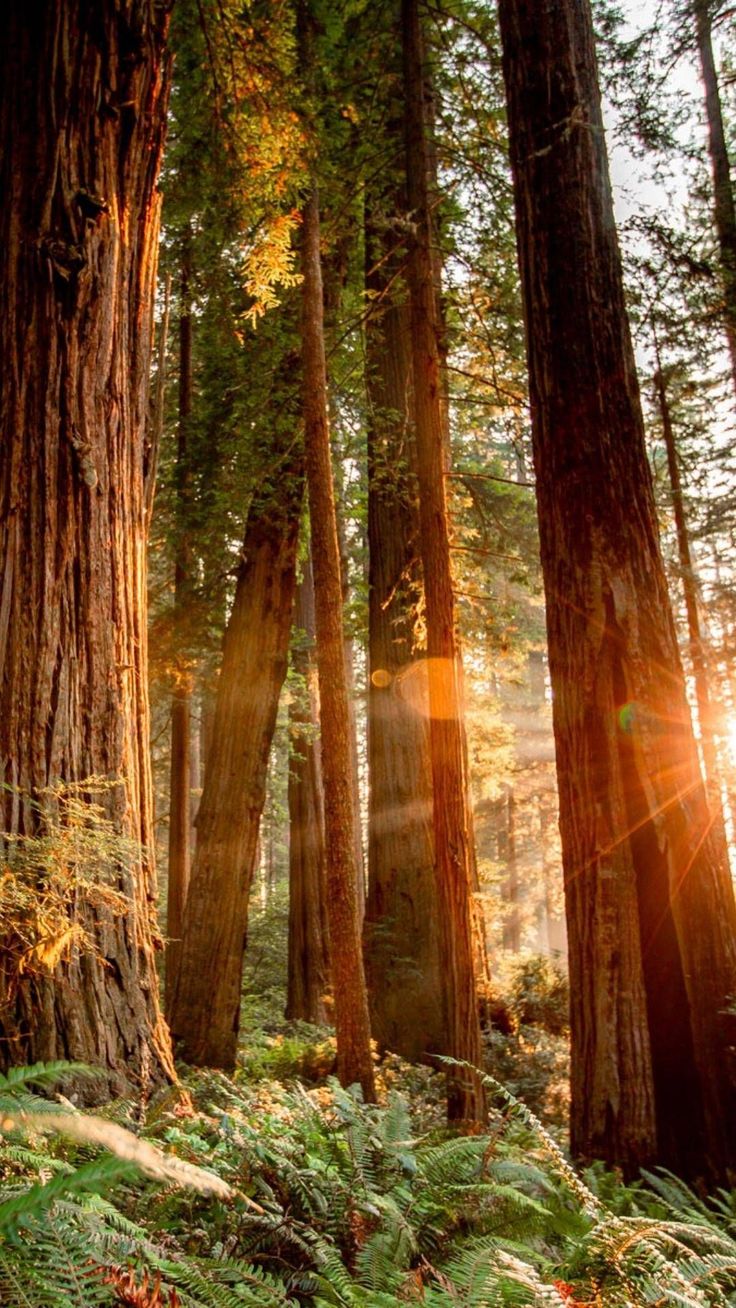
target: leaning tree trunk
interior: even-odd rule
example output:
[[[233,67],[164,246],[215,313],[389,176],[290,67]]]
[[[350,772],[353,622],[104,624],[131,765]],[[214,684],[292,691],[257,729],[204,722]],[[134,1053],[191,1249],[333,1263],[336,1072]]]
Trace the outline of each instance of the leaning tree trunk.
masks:
[[[432,764],[435,859],[440,925],[440,958],[445,991],[445,1013],[448,1049],[452,1057],[479,1066],[481,1054],[474,957],[471,852],[469,846],[459,656],[456,633],[445,485],[445,451],[437,304],[432,249],[432,228],[428,186],[429,167],[425,125],[422,39],[417,0],[402,0],[404,79],[406,107],[406,159],[407,199],[413,225],[406,268],[409,290],[420,515],[420,545],[425,585],[431,758]],[[451,1119],[476,1120],[483,1117],[483,1094],[473,1073],[448,1073],[448,1114]]]
[[[323,1024],[328,1021],[328,999],[331,986],[330,976],[324,830],[324,795],[319,734],[319,700],[314,650],[315,632],[314,594],[311,561],[308,557],[297,593],[294,621],[294,642],[291,665],[303,680],[298,699],[290,706],[289,724],[292,753],[289,764],[288,797],[289,823],[289,898],[287,999],[285,1015],[288,1019]]]
[[[317,653],[321,714],[321,733],[325,799],[325,826],[329,933],[334,987],[338,1072],[344,1086],[358,1081],[367,1100],[375,1099],[368,1007],[361,950],[349,724],[349,712],[342,617],[342,591],[329,432],[323,322],[319,205],[314,189],[303,211],[303,363],[305,446],[315,590]]]
[[[602,1157],[629,1170],[655,1159],[689,1175],[722,1175],[736,1157],[734,1071],[727,1054],[726,1007],[736,985],[736,916],[725,848],[709,811],[692,730],[662,560],[614,222],[598,88],[592,25],[588,0],[499,0],[527,344],[543,573],[545,585],[570,956],[572,1048],[572,1146],[577,1155]]]
[[[191,230],[184,233],[180,271],[178,428],[177,433],[174,588],[174,629],[176,645],[173,670],[174,684],[171,707],[171,739],[167,899],[166,1002],[171,1003],[179,961],[183,914],[189,880],[191,856],[191,733],[192,675],[184,635],[190,599],[191,550],[189,545],[187,516],[190,486],[188,466],[189,427],[192,409],[192,362],[191,261]]]
[[[708,135],[708,149],[713,179],[714,216],[719,248],[724,300],[723,319],[730,357],[733,385],[736,390],[736,209],[717,73],[712,42],[712,29],[710,15],[712,0],[694,0],[693,7],[698,51],[704,88]]]
[[[149,771],[145,575],[146,417],[159,214],[156,185],[165,129],[170,64],[165,51],[169,7],[101,0],[96,6],[73,0],[6,0],[0,19],[0,130],[3,204],[0,219],[0,340],[2,352],[0,459],[0,782],[12,788],[2,795],[0,825],[15,834],[33,834],[37,823],[31,802],[43,788],[96,775],[114,784],[104,804],[120,831],[135,840],[139,852],[116,874],[118,887],[130,897],[130,911],[119,919],[80,905],[80,919],[93,935],[100,957],[70,955],[51,975],[2,976],[0,1057],[4,1063],[71,1058],[102,1066],[110,1093],[121,1093],[173,1072],[168,1037],[159,1011],[155,951],[152,791]]]
[[[366,323],[368,423],[369,660],[368,750],[369,771],[369,875],[364,932],[364,947],[373,1033],[379,1044],[413,1061],[431,1053],[447,1053],[439,956],[439,913],[434,872],[432,782],[428,722],[406,690],[425,665],[417,636],[418,610],[423,594],[419,541],[419,518],[412,388],[409,310],[405,286],[396,282],[406,255],[389,215],[405,211],[405,203],[395,188],[374,198],[375,215],[368,214],[366,237],[368,268],[366,283],[376,306]]]
[[[211,739],[207,749],[203,790],[198,811],[196,849],[184,912],[179,966],[169,1012],[172,1037],[187,1062],[230,1069],[234,1068],[239,1028],[243,960],[247,929],[249,896],[254,872],[260,819],[265,798],[267,768],[280,694],[286,671],[295,591],[296,555],[303,490],[303,458],[298,447],[273,450],[274,473],[266,474],[250,505],[233,606],[225,635]]]

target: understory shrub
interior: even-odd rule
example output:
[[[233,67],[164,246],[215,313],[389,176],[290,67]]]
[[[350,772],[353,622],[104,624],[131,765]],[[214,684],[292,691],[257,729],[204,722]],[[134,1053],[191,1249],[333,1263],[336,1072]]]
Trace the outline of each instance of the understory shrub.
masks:
[[[736,1303],[736,1200],[728,1193],[701,1200],[671,1176],[653,1175],[630,1187],[599,1168],[580,1176],[532,1112],[491,1077],[486,1078],[492,1104],[487,1135],[457,1137],[437,1128],[418,1135],[416,1117],[404,1096],[390,1091],[380,1106],[369,1106],[334,1082],[315,1088],[199,1073],[187,1083],[192,1098],[167,1094],[151,1106],[142,1139],[124,1128],[134,1115],[132,1104],[114,1104],[105,1123],[33,1094],[70,1070],[59,1066],[12,1073],[0,1083],[2,1182],[0,1186],[0,1301],[9,1308],[84,1308],[88,1304],[119,1304],[147,1308],[206,1308],[210,1305],[397,1308],[411,1301],[438,1308],[515,1304],[620,1307],[650,1304],[725,1305]]]

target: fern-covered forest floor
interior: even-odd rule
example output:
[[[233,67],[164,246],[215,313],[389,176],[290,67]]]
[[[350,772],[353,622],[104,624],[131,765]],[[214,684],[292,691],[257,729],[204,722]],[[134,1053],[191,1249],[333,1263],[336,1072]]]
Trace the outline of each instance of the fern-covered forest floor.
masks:
[[[564,976],[543,960],[527,959],[510,970],[486,1047],[489,1111],[486,1135],[450,1135],[444,1125],[443,1074],[387,1056],[378,1064],[380,1103],[369,1107],[333,1078],[334,1047],[328,1031],[283,1022],[279,909],[273,905],[253,929],[243,1013],[244,1048],[236,1075],[182,1071],[185,1094],[171,1088],[145,1103],[118,1102],[92,1114],[74,1108],[74,1079],[63,1066],[16,1070],[0,1081],[0,1111],[3,1121],[0,1209],[0,1303],[8,1308],[84,1308],[88,1305],[127,1305],[131,1308],[268,1308],[286,1305],[386,1308],[413,1303],[431,1308],[484,1308],[491,1305],[736,1305],[736,1192],[700,1197],[670,1176],[648,1174],[629,1184],[599,1166],[573,1171],[565,1154],[566,1045]]]

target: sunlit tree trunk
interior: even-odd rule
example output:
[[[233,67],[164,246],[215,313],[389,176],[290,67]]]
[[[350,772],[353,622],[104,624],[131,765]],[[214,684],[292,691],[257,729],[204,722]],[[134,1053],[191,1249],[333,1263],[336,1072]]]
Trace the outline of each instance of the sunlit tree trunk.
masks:
[[[729,1062],[726,1008],[736,985],[736,916],[725,847],[709,810],[692,729],[661,555],[634,361],[625,309],[599,99],[592,25],[588,0],[499,0],[526,332],[542,559],[545,585],[570,956],[572,1047],[571,1144],[576,1155],[602,1157],[629,1170],[655,1159],[691,1176],[722,1175],[734,1159],[734,1066]]]
[[[504,854],[503,861],[506,873],[502,886],[502,897],[505,908],[503,927],[503,948],[518,954],[521,946],[521,928],[519,898],[519,876],[516,845],[515,810],[515,800],[513,789],[509,788],[502,799],[503,849]]]
[[[704,88],[708,135],[708,149],[713,179],[714,216],[719,245],[724,298],[723,318],[730,356],[733,383],[736,390],[736,209],[717,73],[712,43],[711,0],[694,0],[693,7],[698,51]]]
[[[298,447],[291,443],[273,449],[274,480],[265,475],[251,500],[234,600],[225,635],[211,737],[207,749],[203,788],[197,819],[197,842],[183,918],[180,961],[169,1011],[172,1036],[187,1062],[232,1069],[235,1063],[239,1025],[243,959],[246,941],[249,895],[254,874],[259,826],[265,798],[267,770],[280,693],[286,671],[295,592],[296,554],[303,490],[303,457]]]
[[[183,915],[190,873],[191,841],[191,724],[192,681],[191,670],[184,645],[184,635],[190,591],[190,552],[186,520],[189,485],[188,465],[188,432],[192,408],[192,318],[190,298],[191,260],[191,236],[185,233],[181,258],[179,323],[179,382],[176,481],[175,562],[174,571],[174,630],[177,647],[173,671],[175,682],[171,708],[171,738],[167,908],[166,1003],[171,1003],[179,957]]]
[[[368,418],[369,669],[368,749],[369,771],[369,885],[364,928],[364,943],[373,1032],[379,1044],[412,1060],[447,1051],[439,957],[439,916],[434,870],[432,782],[428,724],[421,695],[411,691],[425,664],[417,637],[418,610],[423,590],[419,543],[419,517],[411,371],[411,343],[407,291],[399,275],[406,254],[394,218],[407,207],[396,187],[373,198],[375,213],[368,215],[366,234],[368,272],[366,284],[376,306],[366,323]]]
[[[353,817],[359,918],[362,923],[364,913],[366,893],[360,790],[360,777],[356,704],[355,643],[351,633],[345,628],[344,644],[349,716],[350,753],[351,757],[351,791],[353,799]],[[343,610],[350,600],[348,541],[343,512],[338,501],[336,505],[338,540],[340,558]]]
[[[302,319],[305,446],[313,560],[324,789],[329,934],[334,988],[338,1073],[343,1084],[359,1083],[367,1100],[375,1099],[368,1010],[360,938],[355,835],[347,683],[345,664],[340,563],[330,449],[324,338],[318,195],[314,189],[303,211],[303,315]]]
[[[422,39],[417,0],[402,0],[402,15],[406,128],[407,201],[413,224],[407,260],[407,279],[409,290],[420,515],[420,541],[425,587],[435,858],[440,926],[440,959],[445,991],[445,1015],[448,1050],[453,1057],[477,1066],[480,1061],[480,1039],[473,951],[472,863],[469,846],[461,708],[461,692],[445,488],[445,450],[437,305],[432,249],[428,178],[429,173],[425,123]],[[483,1115],[483,1095],[473,1073],[448,1073],[448,1114],[451,1119],[476,1120]]]
[[[0,781],[7,787],[0,800],[0,829],[32,835],[37,822],[30,802],[45,787],[98,775],[114,784],[104,800],[110,818],[141,850],[116,875],[119,888],[130,896],[130,912],[118,918],[79,905],[79,916],[96,941],[100,959],[74,954],[50,976],[27,974],[10,994],[8,974],[1,978],[0,1059],[3,1063],[70,1058],[103,1067],[108,1092],[123,1095],[173,1073],[168,1036],[159,1011],[154,945],[156,941],[152,805],[148,734],[145,556],[148,457],[146,425],[159,214],[156,184],[164,137],[169,79],[166,51],[167,5],[102,1],[93,8],[66,0],[8,0],[0,14],[0,150],[3,203],[0,212],[0,343],[3,365],[0,393]]]
[[[324,795],[319,734],[319,700],[314,647],[315,623],[313,580],[311,562],[308,558],[297,593],[292,667],[302,678],[301,701],[291,704],[289,717],[292,752],[289,766],[288,799],[290,833],[289,850],[289,903],[287,992],[286,1017],[321,1024],[328,1020],[327,1001],[330,985],[324,826]]]

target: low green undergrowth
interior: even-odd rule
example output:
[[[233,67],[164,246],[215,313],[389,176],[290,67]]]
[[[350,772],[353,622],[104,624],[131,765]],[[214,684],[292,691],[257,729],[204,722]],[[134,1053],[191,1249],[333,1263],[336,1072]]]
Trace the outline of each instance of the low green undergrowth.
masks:
[[[102,1120],[42,1097],[67,1070],[58,1066],[18,1071],[1,1080],[0,1302],[10,1308],[69,1308],[113,1304],[139,1308],[232,1308],[297,1305],[307,1308],[395,1308],[413,1302],[432,1308],[484,1308],[488,1305],[683,1305],[736,1304],[736,1198],[726,1192],[701,1200],[670,1176],[648,1176],[628,1187],[599,1167],[581,1175],[572,1169],[554,1140],[522,1103],[489,1078],[492,1105],[486,1135],[453,1136],[437,1128],[419,1133],[412,1101],[390,1089],[379,1106],[368,1106],[333,1081],[308,1090],[301,1084],[200,1073],[187,1081],[192,1103],[168,1094],[150,1106],[142,1135],[130,1131],[133,1105],[115,1104]]]

